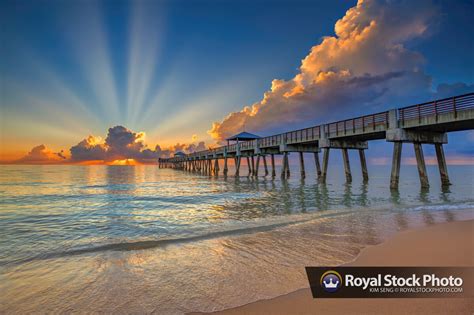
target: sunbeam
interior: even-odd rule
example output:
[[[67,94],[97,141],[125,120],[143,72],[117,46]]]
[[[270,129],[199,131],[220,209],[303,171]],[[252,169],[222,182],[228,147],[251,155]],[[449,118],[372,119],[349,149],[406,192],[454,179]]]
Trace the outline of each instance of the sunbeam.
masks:
[[[2,114],[11,118],[4,122],[6,128],[16,126],[15,135],[25,130],[24,126],[30,126],[26,134],[30,136],[40,134],[49,138],[53,141],[57,139],[75,139],[78,133],[88,133],[92,130],[99,130],[103,122],[91,109],[73,87],[67,85],[65,80],[53,70],[53,67],[39,60],[38,56],[28,53],[28,57],[25,57],[25,67],[35,74],[35,78],[11,78],[3,84],[5,91],[2,97]],[[33,119],[25,115],[26,110]],[[25,48],[22,52],[29,52]],[[40,81],[36,80],[40,76]],[[22,124],[22,129],[18,126]]]
[[[72,5],[68,8],[67,14],[62,19],[64,26],[63,30],[66,40],[69,44],[73,55],[76,57],[81,69],[82,74],[87,81],[96,98],[94,102],[96,106],[99,106],[103,115],[108,117],[113,121],[119,122],[124,120],[124,116],[120,111],[120,102],[117,91],[115,77],[112,68],[111,54],[107,42],[107,33],[104,26],[103,19],[98,2],[81,2],[80,4]]]
[[[173,139],[170,143],[179,139],[185,139],[190,135],[187,127],[191,122],[195,129],[203,131],[199,135],[199,139],[204,140],[211,140],[204,130],[210,120],[211,121],[222,114],[222,107],[226,107],[228,103],[234,102],[240,94],[245,93],[246,85],[237,85],[236,82],[244,81],[251,85],[252,80],[243,78],[245,76],[237,76],[231,80],[226,81],[205,90],[193,93],[192,97],[187,97],[183,96],[175,106],[169,106],[166,110],[162,104],[167,102],[170,99],[169,94],[186,88],[179,85],[179,80],[171,80],[166,83],[163,88],[155,97],[150,110],[146,112],[142,121],[143,126],[147,127],[149,137],[155,138],[158,134],[166,141],[166,139]],[[166,119],[162,118],[162,112],[166,112]],[[167,143],[167,142],[160,141],[160,143]]]
[[[129,37],[129,49],[127,87],[127,104],[126,108],[127,120],[127,124],[134,126],[143,114],[142,110],[147,99],[150,93],[150,88],[160,56],[160,45],[164,27],[164,16],[162,7],[158,8],[155,4],[145,1],[136,1],[132,3]]]

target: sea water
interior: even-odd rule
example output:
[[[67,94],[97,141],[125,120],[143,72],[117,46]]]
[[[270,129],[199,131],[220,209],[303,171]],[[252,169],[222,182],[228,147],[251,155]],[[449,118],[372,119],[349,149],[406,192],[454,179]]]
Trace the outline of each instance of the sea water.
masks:
[[[435,166],[428,166],[431,188],[421,190],[416,166],[402,165],[399,191],[389,190],[390,166],[369,166],[369,183],[363,183],[358,167],[353,166],[353,182],[347,185],[341,165],[330,165],[327,184],[318,183],[314,169],[307,161],[306,178],[302,181],[297,164],[291,165],[292,173],[289,181],[283,181],[278,177],[247,177],[244,165],[240,177],[206,176],[172,169],[160,169],[156,166],[0,166],[0,312],[89,312],[178,314],[194,311],[220,310],[283,294],[308,286],[304,266],[337,265],[352,261],[365,246],[379,243],[399,230],[474,217],[473,166],[448,166],[452,185],[446,188],[440,187],[439,173]]]

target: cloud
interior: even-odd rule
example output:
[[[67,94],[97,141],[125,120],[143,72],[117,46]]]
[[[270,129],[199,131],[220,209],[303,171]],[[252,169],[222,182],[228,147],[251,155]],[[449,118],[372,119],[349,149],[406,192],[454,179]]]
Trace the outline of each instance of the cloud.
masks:
[[[105,145],[101,143],[101,138],[90,135],[85,139],[80,142],[76,145],[70,148],[71,158],[72,161],[77,161],[98,160],[106,160],[107,153],[107,149]]]
[[[202,141],[197,144],[195,144],[193,143],[187,146],[186,145],[185,152],[190,153],[192,153],[205,150],[207,149],[205,144],[206,143]]]
[[[434,17],[439,13],[437,7],[430,1],[415,1],[361,0],[352,8],[335,24],[335,36],[324,37],[320,43],[312,47],[309,54],[302,60],[299,73],[289,80],[273,79],[270,90],[264,93],[263,99],[236,112],[232,112],[219,122],[214,122],[208,133],[216,140],[222,140],[231,135],[239,132],[244,128],[256,132],[268,132],[300,126],[301,122],[315,124],[380,110],[449,94],[463,93],[474,87],[461,83],[440,85],[436,91],[432,87],[432,78],[421,70],[424,63],[424,57],[419,53],[409,49],[404,45],[411,40],[425,35]]]
[[[26,155],[20,159],[13,161],[2,161],[3,163],[24,164],[58,164],[63,163],[72,164],[76,163],[95,164],[133,164],[140,163],[144,164],[157,163],[157,159],[171,156],[178,151],[190,153],[207,149],[204,142],[185,144],[178,143],[168,148],[163,149],[160,145],[156,145],[154,149],[148,148],[145,142],[145,133],[132,131],[123,126],[115,126],[108,129],[107,136],[104,141],[101,137],[90,135],[75,145],[70,148],[70,157],[66,156],[63,150],[57,153],[50,150],[43,144],[35,147]],[[117,162],[124,161],[124,163],[115,163]]]
[[[115,126],[108,129],[108,133],[104,142],[100,137],[90,136],[84,139],[76,145],[70,148],[71,155],[70,162],[99,161],[103,161],[106,163],[115,161],[132,159],[141,163],[156,163],[156,160],[161,157],[168,157],[179,150],[187,153],[205,149],[205,143],[201,142],[198,144],[182,144],[178,143],[167,149],[162,149],[160,145],[156,145],[154,149],[147,148],[145,141],[145,133],[132,131],[123,126]]]
[[[161,146],[157,145],[154,150],[148,149],[144,143],[145,133],[141,132],[134,132],[123,126],[115,126],[108,129],[108,133],[104,143],[100,137],[90,136],[86,138],[70,149],[71,155],[71,161],[75,162],[100,160],[108,162],[119,160],[133,159],[142,162],[149,162],[154,161],[158,158],[165,155],[169,155],[170,152],[161,150]]]
[[[50,150],[43,144],[42,144],[35,147],[23,157],[15,161],[15,163],[20,164],[54,164],[62,162],[67,158],[63,155],[63,151],[56,153]]]

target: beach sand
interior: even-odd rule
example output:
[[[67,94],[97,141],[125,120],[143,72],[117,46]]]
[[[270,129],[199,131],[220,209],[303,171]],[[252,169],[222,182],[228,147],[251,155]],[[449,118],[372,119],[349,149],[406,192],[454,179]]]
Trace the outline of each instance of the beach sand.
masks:
[[[356,260],[346,265],[355,266],[474,266],[474,220],[444,223],[425,228],[404,231],[397,234],[392,238],[378,245],[365,248]],[[272,299],[259,301],[213,314],[360,314],[474,314],[474,304],[473,299],[434,299],[430,298],[418,299],[313,299],[309,287],[283,296]]]

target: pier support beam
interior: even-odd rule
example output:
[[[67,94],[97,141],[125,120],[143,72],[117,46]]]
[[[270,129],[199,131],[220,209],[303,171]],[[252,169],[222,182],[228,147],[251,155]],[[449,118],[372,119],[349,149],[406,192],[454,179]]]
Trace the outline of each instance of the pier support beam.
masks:
[[[342,151],[344,166],[346,181],[348,183],[352,182],[352,177],[351,173],[350,164],[348,153],[348,149],[346,148],[344,148],[340,151]]]
[[[255,162],[253,154],[251,157],[252,172],[252,176],[256,175],[255,174]]]
[[[417,142],[414,143],[415,154],[417,162],[417,166],[419,174],[421,187],[423,188],[427,188],[429,187],[429,183],[426,168],[423,152],[421,143]]]
[[[224,165],[223,172],[224,176],[227,176],[228,170],[227,157],[224,157]]]
[[[287,177],[288,159],[288,153],[284,151],[282,161],[282,165],[281,178],[284,179]]]
[[[219,163],[218,158],[215,159],[214,170],[214,175],[216,175],[217,176],[219,172]]]
[[[276,175],[275,162],[274,158],[274,154],[271,154],[271,159],[272,173],[272,177],[275,177]]]
[[[325,183],[326,181],[327,173],[329,158],[330,148],[324,148],[323,161],[323,165],[321,177],[321,182]]]
[[[391,175],[390,188],[393,189],[397,189],[399,184],[399,179],[401,160],[402,146],[402,142],[394,142],[393,156],[392,161],[392,166]]]
[[[287,154],[286,151],[284,154],[283,152],[282,163],[281,178],[284,179],[286,175],[286,169],[285,158],[285,154]]]
[[[369,179],[367,166],[365,154],[365,151],[360,149],[359,152],[359,156],[360,160],[361,168],[363,179],[364,182],[367,182]]]
[[[435,144],[436,153],[438,164],[441,180],[442,185],[445,186],[451,185],[449,179],[445,156],[442,144],[438,143]]]
[[[258,176],[259,169],[260,159],[260,155],[257,155],[256,164],[255,173],[254,171],[254,176]]]
[[[235,172],[235,176],[239,176],[240,170],[241,156],[237,156],[236,159]]]
[[[266,155],[264,155],[262,156],[263,160],[265,175],[266,177],[269,173],[266,159]]]
[[[320,178],[321,176],[321,168],[319,158],[319,153],[317,152],[315,152],[314,155],[315,162],[317,174],[317,177]]]
[[[247,155],[246,159],[247,161],[248,172],[248,176],[249,178],[252,174],[252,169],[250,161],[250,159]]]
[[[289,153],[287,153],[285,157],[286,163],[286,178],[289,178],[290,176],[290,172],[289,157],[288,158]]]
[[[301,178],[304,179],[305,177],[305,170],[304,159],[303,152],[299,152],[300,166],[300,170]]]

